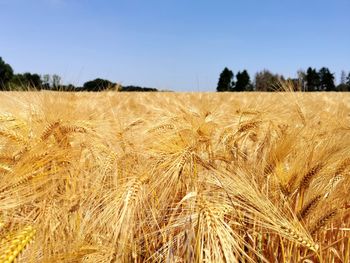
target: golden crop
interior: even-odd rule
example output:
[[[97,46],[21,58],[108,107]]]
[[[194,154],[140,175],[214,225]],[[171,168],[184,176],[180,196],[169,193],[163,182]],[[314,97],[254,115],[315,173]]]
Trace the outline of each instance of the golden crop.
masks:
[[[350,262],[350,94],[337,93],[124,93],[3,92],[0,99],[0,262],[87,262],[346,262]]]

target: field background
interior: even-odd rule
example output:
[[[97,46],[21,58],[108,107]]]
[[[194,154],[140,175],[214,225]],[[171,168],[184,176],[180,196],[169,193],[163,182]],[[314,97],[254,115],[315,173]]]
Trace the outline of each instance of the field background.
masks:
[[[350,262],[350,93],[121,93],[116,92],[84,93],[43,92],[0,92],[0,239],[0,262],[10,262],[16,258],[21,262],[145,262],[266,262]]]

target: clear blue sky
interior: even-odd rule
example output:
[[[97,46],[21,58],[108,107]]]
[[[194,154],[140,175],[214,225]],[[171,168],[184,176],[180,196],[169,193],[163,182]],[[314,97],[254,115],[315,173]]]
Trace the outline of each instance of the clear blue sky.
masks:
[[[232,69],[235,74],[238,70],[247,69],[252,78],[257,71],[267,68],[274,72],[294,77],[298,69],[306,69],[309,65],[317,68],[327,66],[335,73],[338,81],[341,69],[350,71],[350,0],[254,0],[109,0],[0,0],[0,56],[13,67],[16,72],[56,73],[62,76],[65,83],[80,85],[86,81],[99,77],[106,78],[126,85],[130,84],[182,91],[214,91],[221,71],[226,66]]]

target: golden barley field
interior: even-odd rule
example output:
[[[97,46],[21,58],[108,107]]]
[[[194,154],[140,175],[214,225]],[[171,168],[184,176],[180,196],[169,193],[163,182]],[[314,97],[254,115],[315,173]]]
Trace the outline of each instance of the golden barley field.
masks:
[[[0,262],[84,262],[88,263],[111,262],[324,262],[350,262],[350,93],[124,93],[116,92],[84,93],[42,92],[2,92],[0,96]]]

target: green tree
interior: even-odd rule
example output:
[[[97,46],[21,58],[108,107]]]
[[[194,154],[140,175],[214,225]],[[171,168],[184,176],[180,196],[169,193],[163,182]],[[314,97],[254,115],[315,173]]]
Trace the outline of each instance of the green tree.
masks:
[[[343,69],[341,72],[340,83],[341,84],[346,84],[346,73]]]
[[[350,91],[350,85],[344,84],[340,83],[342,84],[340,84],[336,87],[336,91],[343,92]]]
[[[142,87],[138,86],[134,86],[130,85],[131,86],[120,86],[118,90],[122,92],[153,92],[158,91],[158,90],[154,88]]]
[[[302,91],[306,91],[307,89],[306,73],[305,71],[300,69],[300,70],[297,71],[298,81],[298,86],[300,86],[301,90]]]
[[[12,67],[3,60],[1,56],[0,59],[0,90],[8,90],[9,86],[10,85],[8,85],[13,76],[13,71]]]
[[[233,90],[238,91],[247,91],[249,89],[250,83],[250,77],[247,71],[245,70],[241,71],[243,72],[238,72],[236,76],[236,82]]]
[[[48,74],[44,74],[41,79],[42,79],[42,87],[45,89],[50,89],[51,81],[51,76]]]
[[[57,90],[60,88],[61,82],[61,77],[56,74],[52,75],[52,89]]]
[[[221,74],[220,75],[217,87],[217,91],[219,92],[230,91],[232,90],[232,81],[234,76],[233,72],[226,67],[225,67]]]
[[[114,85],[111,81],[103,79],[97,78],[97,79],[84,83],[83,88],[83,90],[90,91],[101,91],[106,89]]]
[[[334,78],[334,74],[332,74],[328,68],[324,67],[323,67],[319,70],[320,86],[320,90],[327,91],[334,91],[335,89]]]
[[[34,88],[40,90],[42,86],[42,82],[40,76],[37,74],[26,73],[22,74],[15,74],[11,80],[11,86],[13,89],[17,89]]]
[[[307,70],[305,78],[306,78],[306,90],[309,91],[315,91],[319,90],[320,86],[320,77],[316,70],[310,67]]]
[[[31,86],[32,84],[32,87],[39,89],[41,89],[42,85],[42,84],[41,80],[40,75],[36,74],[32,74],[28,75],[31,77],[28,79]]]
[[[346,80],[345,84],[349,85],[350,87],[350,73],[349,71],[347,78],[346,76]]]
[[[343,92],[350,91],[350,71],[346,77],[346,75],[345,71],[342,71],[341,76],[341,80],[340,84],[336,87],[336,90],[339,91]]]
[[[274,74],[267,70],[262,70],[264,71],[258,72],[255,76],[255,87],[256,91],[275,91],[277,86],[280,82],[284,80],[284,77],[277,74]]]

